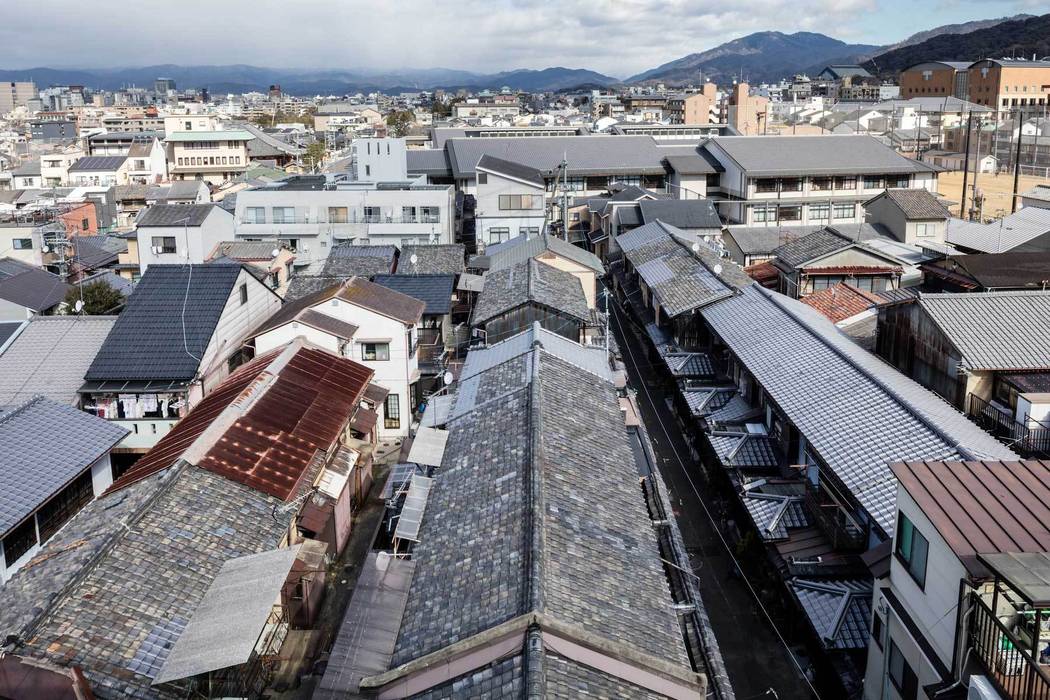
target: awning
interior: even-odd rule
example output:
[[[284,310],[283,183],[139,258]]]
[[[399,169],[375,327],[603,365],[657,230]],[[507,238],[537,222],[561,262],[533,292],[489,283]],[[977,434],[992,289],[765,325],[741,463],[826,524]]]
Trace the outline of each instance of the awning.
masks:
[[[479,292],[483,290],[484,286],[484,276],[467,273],[462,273],[457,284],[457,289],[462,291]]]
[[[250,659],[275,605],[280,602],[280,592],[303,545],[299,545],[231,559],[224,563],[196,608],[187,626],[174,645],[153,681],[153,686],[247,663]]]
[[[418,542],[419,530],[428,499],[433,479],[416,474],[412,477],[408,492],[394,534],[394,538]]]
[[[373,383],[369,383],[366,388],[363,396],[366,401],[370,402],[374,405],[378,405],[384,402],[390,391],[383,387]]]
[[[358,407],[350,422],[351,429],[357,432],[364,434],[370,433],[377,423],[378,417],[376,412],[362,407]]]
[[[408,457],[406,461],[429,466],[440,467],[448,436],[448,431],[434,428],[420,427],[412,442]]]
[[[455,399],[454,395],[444,394],[439,396],[435,396],[429,399],[425,410],[421,420],[421,426],[435,428],[433,427],[443,426],[447,421]]]
[[[189,384],[190,380],[129,380],[125,381],[117,380],[105,380],[101,381],[86,381],[77,393],[130,393],[177,392],[185,390]]]
[[[977,555],[978,560],[987,567],[1034,608],[1050,608],[1050,554],[1042,552],[1034,553],[994,553]]]
[[[393,497],[395,493],[398,493],[404,485],[410,481],[413,475],[421,473],[421,469],[417,464],[403,463],[399,463],[392,466],[389,473],[381,493],[381,498],[385,500]]]

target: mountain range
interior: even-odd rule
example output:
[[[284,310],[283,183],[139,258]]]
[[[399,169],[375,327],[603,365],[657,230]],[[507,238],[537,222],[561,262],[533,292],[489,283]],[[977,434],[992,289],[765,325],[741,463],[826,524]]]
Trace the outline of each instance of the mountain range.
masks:
[[[813,76],[829,64],[864,63],[873,73],[892,74],[905,66],[927,60],[963,60],[988,56],[1044,56],[1050,54],[1050,16],[1016,16],[947,25],[920,32],[890,46],[850,44],[819,33],[801,32],[790,34],[773,31],[753,33],[699,53],[691,54],[622,80],[590,70],[560,67],[488,73],[449,69],[347,70],[339,69],[299,70],[243,65],[180,66],[171,64],[129,68],[93,69],[62,69],[45,67],[16,70],[0,70],[0,81],[32,79],[40,86],[73,84],[111,90],[129,86],[150,87],[158,76],[172,78],[180,88],[207,87],[213,95],[265,90],[272,84],[279,84],[286,93],[296,95],[336,95],[378,91],[393,93],[429,89],[498,89],[504,86],[531,92],[566,90],[583,86],[594,88],[627,83],[682,85],[710,80],[724,85],[737,78],[751,82],[773,82],[802,72]]]

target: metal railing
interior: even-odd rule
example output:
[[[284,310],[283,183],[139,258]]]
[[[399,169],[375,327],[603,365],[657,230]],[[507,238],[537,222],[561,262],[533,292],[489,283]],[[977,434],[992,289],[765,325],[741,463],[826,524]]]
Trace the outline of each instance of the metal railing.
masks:
[[[1050,457],[1050,427],[1042,423],[1032,426],[1016,421],[1013,416],[1003,411],[991,402],[971,393],[967,398],[967,414],[971,420],[1002,442],[1010,446],[1025,457]]]
[[[353,212],[345,216],[334,217],[322,216],[315,217],[305,216],[294,216],[277,219],[272,217],[257,219],[250,217],[240,217],[237,223],[243,225],[277,225],[300,224],[329,224],[333,225],[352,224],[437,224],[441,223],[440,214],[435,214],[408,216],[401,216],[377,214],[368,214]]]
[[[1011,700],[1047,700],[1050,696],[1050,673],[1038,664],[1016,636],[997,618],[991,609],[977,593],[972,593],[973,609],[969,633],[970,641],[974,651],[989,672],[988,676],[1003,696]]]

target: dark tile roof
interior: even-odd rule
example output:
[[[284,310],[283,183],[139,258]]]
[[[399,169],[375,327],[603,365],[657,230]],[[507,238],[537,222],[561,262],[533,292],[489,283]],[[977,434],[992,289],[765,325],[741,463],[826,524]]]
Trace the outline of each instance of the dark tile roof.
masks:
[[[455,278],[455,275],[376,275],[373,280],[375,283],[425,302],[424,315],[435,315],[448,314],[451,310],[451,300]]]
[[[320,292],[332,286],[341,284],[345,279],[340,276],[308,275],[296,274],[289,280],[289,284],[284,296],[286,303]]]
[[[338,294],[338,298],[407,324],[415,324],[421,319],[425,306],[424,301],[408,296],[397,291],[374,283],[361,277],[355,277],[346,282]]]
[[[329,277],[340,277],[347,278],[355,276],[371,277],[376,274],[389,273],[393,271],[397,251],[394,246],[337,245],[332,247],[323,267],[322,275]]]
[[[721,229],[722,221],[710,199],[666,199],[664,200],[643,200],[639,202],[642,221],[648,223],[659,219],[663,222],[682,229]]]
[[[964,283],[968,282],[983,290],[1008,289],[1042,289],[1050,274],[1050,251],[1043,252],[1012,251],[1004,253],[983,253],[951,256],[946,259],[923,264],[923,269],[942,270],[954,276],[958,275]]]
[[[865,204],[865,206],[878,199],[884,197],[896,205],[905,215],[909,220],[946,220],[951,217],[951,213],[939,199],[926,189],[898,188],[890,188]]]
[[[539,304],[583,321],[589,320],[590,314],[581,282],[573,274],[531,259],[510,267],[487,273],[485,277],[485,285],[477,300],[472,323],[482,324],[508,311],[530,303]]]
[[[831,135],[809,136],[778,135],[774,136],[734,136],[711,139],[707,146],[714,153],[723,150],[744,169],[746,175],[751,177],[783,175],[788,176],[848,174],[931,172],[931,165],[918,162],[901,155],[875,138],[865,135]]]
[[[821,226],[762,226],[748,227],[730,226],[723,235],[733,239],[737,246],[744,255],[762,255],[769,254],[777,248],[819,230]]]
[[[400,275],[439,274],[450,274],[457,275],[465,272],[465,246],[461,244],[439,244],[435,245],[407,245],[402,248],[399,258],[396,273]],[[417,262],[411,262],[414,255]]]
[[[869,248],[863,244],[863,235],[859,241],[857,236],[848,235],[832,227],[825,227],[777,248],[773,252],[777,259],[778,267],[796,268],[807,263],[830,254],[855,246],[859,247],[874,256],[884,257],[884,254]]]
[[[216,204],[155,204],[140,212],[136,215],[135,226],[140,227],[177,227],[185,226],[194,227],[202,225],[206,218],[214,211],[222,209]]]
[[[94,171],[114,171],[120,168],[127,159],[127,156],[87,156],[79,159],[69,167],[69,172]]]
[[[543,187],[545,183],[543,172],[539,169],[534,167],[496,157],[488,154],[483,154],[474,167],[496,173],[506,175],[512,178],[525,181],[539,187]]]
[[[85,269],[93,269],[114,263],[118,260],[119,253],[127,250],[127,242],[120,238],[107,236],[78,236],[73,238],[73,242],[77,265]],[[113,241],[119,245],[114,246]]]
[[[34,268],[0,279],[0,299],[20,305],[39,313],[49,310],[61,303],[72,287],[64,282],[62,277],[38,268]]]
[[[724,167],[706,149],[698,148],[696,154],[675,154],[666,156],[665,160],[672,171],[682,175],[703,175],[724,172]]]
[[[32,265],[24,262],[15,258],[0,257],[0,280],[2,280],[28,270],[40,269]]]
[[[639,486],[635,463],[613,385],[563,358],[547,353],[541,343],[509,357],[501,355],[493,362],[479,361],[482,370],[471,377],[473,403],[458,395],[441,468],[437,472],[413,557],[416,569],[394,654],[394,665],[410,661],[529,612],[541,612],[590,636],[687,668],[688,662],[654,534]],[[549,683],[569,682],[556,673],[546,677]],[[588,350],[572,344],[580,354]]]
[[[138,380],[155,379],[190,380],[196,374],[201,357],[205,351],[242,269],[239,265],[200,265],[151,265],[138,283],[126,306],[87,372],[85,380]],[[182,315],[183,301],[189,298],[191,306],[186,314]]]

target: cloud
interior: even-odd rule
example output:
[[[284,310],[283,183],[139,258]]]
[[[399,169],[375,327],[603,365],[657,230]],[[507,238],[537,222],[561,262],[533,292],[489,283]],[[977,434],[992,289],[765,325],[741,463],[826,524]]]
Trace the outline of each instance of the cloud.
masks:
[[[756,31],[815,31],[846,39],[873,43],[896,41],[914,29],[899,26],[905,0],[738,0],[730,5],[683,0],[397,0],[393,2],[354,0],[139,0],[3,0],[5,19],[0,24],[0,62],[11,68],[36,66],[91,67],[138,66],[168,63],[187,65],[239,63],[286,68],[380,69],[442,67],[488,72],[517,68],[583,67],[622,77]],[[1020,0],[1006,0],[983,7],[987,15]]]

